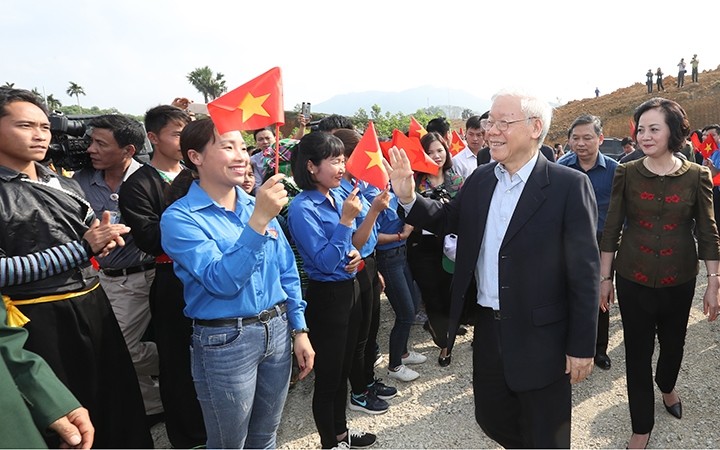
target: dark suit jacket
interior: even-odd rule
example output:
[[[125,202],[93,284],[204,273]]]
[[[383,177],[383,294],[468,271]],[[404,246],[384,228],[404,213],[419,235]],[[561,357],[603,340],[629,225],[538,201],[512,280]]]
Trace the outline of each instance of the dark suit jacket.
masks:
[[[511,390],[522,391],[542,388],[564,376],[566,362],[565,355],[588,358],[594,356],[599,299],[599,253],[596,239],[597,207],[591,183],[585,174],[564,166],[549,163],[547,159],[539,157],[522,193],[500,248],[499,266],[502,354],[506,378]],[[452,233],[458,234],[456,262],[452,286],[449,337],[449,347],[452,348],[467,292],[475,292],[474,274],[485,229],[490,203],[497,181],[493,172],[497,163],[480,166],[466,181],[454,200],[446,205],[419,196],[406,218],[406,222],[441,235]]]
[[[491,159],[489,147],[482,147],[478,152],[477,157],[478,165],[486,164],[490,162]],[[553,149],[545,144],[540,147],[540,152],[544,155],[546,159],[552,162],[556,161]]]

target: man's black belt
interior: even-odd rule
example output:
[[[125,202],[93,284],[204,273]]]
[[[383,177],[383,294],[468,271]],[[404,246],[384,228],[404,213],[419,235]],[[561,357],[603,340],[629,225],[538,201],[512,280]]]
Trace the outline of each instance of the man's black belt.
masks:
[[[245,326],[257,323],[268,323],[270,320],[287,311],[287,306],[286,302],[284,302],[262,311],[256,316],[244,318],[203,319],[194,319],[194,323],[198,325],[210,327],[226,327]]]
[[[140,265],[131,267],[124,269],[102,269],[102,273],[107,276],[112,277],[126,276],[132,274],[146,271],[155,268],[156,264],[155,262],[150,262]]]
[[[483,313],[491,315],[494,320],[502,320],[502,318],[501,311],[497,310],[495,310],[492,308],[482,306],[478,306],[480,313]]]

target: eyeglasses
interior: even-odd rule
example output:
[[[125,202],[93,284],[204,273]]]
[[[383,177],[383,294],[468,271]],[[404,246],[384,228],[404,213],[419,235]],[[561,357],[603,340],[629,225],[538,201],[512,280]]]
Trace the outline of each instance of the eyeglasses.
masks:
[[[509,128],[509,125],[520,122],[525,121],[532,119],[536,119],[539,117],[533,116],[525,118],[509,121],[501,120],[497,121],[493,121],[486,119],[481,120],[481,126],[484,131],[489,131],[494,125],[499,131],[503,132]]]

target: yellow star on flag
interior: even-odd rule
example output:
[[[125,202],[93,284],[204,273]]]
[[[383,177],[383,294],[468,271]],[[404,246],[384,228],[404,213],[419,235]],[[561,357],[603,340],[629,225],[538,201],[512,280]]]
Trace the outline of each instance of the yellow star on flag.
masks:
[[[706,143],[706,147],[705,149],[706,151],[710,151],[713,150],[712,146],[709,142],[707,145]]]
[[[421,128],[418,130],[419,136],[420,134],[420,139],[423,139],[421,138],[429,132],[424,128]]]
[[[459,142],[453,142],[451,148],[451,153],[454,155],[458,153],[463,147],[463,145]]]
[[[243,122],[247,122],[253,115],[258,115],[266,117],[270,116],[268,112],[262,106],[271,94],[264,95],[257,97],[253,96],[249,91],[237,108],[243,111],[242,120]]]
[[[380,153],[379,153],[375,151],[366,151],[367,156],[369,157],[369,161],[367,166],[366,169],[370,169],[371,167],[378,166],[384,171],[385,169],[383,165],[382,164],[381,157]]]

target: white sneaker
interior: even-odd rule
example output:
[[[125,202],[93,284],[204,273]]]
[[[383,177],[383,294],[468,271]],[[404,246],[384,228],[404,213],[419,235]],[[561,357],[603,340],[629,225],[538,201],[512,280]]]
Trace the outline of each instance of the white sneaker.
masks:
[[[419,377],[419,373],[411,369],[404,365],[400,365],[397,371],[388,370],[388,377],[402,381],[407,382],[413,381]]]
[[[408,356],[401,359],[403,365],[421,364],[427,361],[427,357],[423,355],[413,351],[409,351]]]

